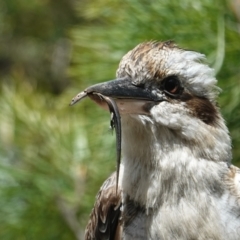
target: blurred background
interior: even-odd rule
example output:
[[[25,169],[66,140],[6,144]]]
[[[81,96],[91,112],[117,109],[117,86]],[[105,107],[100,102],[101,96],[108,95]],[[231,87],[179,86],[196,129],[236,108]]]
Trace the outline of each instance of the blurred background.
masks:
[[[0,172],[0,239],[7,240],[15,239],[20,240],[34,239],[49,240],[82,239],[85,226],[97,192],[104,179],[115,169],[115,138],[109,130],[109,115],[88,99],[73,107],[68,106],[71,98],[86,87],[97,82],[113,79],[119,62],[122,56],[140,42],[150,40],[174,40],[183,48],[192,49],[205,54],[210,65],[215,68],[219,85],[223,90],[218,100],[233,140],[233,155],[235,164],[240,166],[240,13],[240,0],[122,0],[57,0],[0,0]]]

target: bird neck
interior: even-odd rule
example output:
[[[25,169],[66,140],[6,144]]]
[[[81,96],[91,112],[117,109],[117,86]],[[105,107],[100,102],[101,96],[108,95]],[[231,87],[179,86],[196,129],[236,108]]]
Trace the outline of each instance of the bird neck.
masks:
[[[221,179],[223,172],[227,167],[227,161],[216,161],[206,154],[203,153],[203,150],[199,151],[197,146],[190,142],[181,138],[176,132],[161,126],[156,127],[146,116],[141,118],[127,117],[122,118],[123,125],[122,130],[123,137],[122,144],[122,161],[120,181],[121,186],[124,195],[141,205],[146,207],[146,209],[150,209],[158,207],[165,202],[177,204],[181,197],[184,197],[196,199],[196,193],[213,192],[218,188],[218,193],[221,192]]]

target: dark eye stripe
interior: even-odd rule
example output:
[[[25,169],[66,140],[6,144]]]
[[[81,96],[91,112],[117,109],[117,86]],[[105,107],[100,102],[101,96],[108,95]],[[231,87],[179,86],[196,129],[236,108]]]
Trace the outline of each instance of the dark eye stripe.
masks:
[[[192,115],[198,118],[205,123],[212,126],[216,125],[218,121],[219,116],[218,111],[216,106],[210,102],[207,98],[194,96],[188,93],[184,92],[181,96],[180,99],[181,101],[186,103],[187,107],[190,111]]]

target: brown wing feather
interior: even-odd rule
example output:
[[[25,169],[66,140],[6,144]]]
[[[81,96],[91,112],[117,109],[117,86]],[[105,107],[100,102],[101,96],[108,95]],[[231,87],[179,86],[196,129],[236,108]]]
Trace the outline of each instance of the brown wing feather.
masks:
[[[116,172],[114,172],[103,184],[96,198],[95,204],[90,215],[90,219],[87,225],[85,232],[85,240],[112,240],[121,239],[121,234],[122,228],[120,222],[120,216],[121,212],[120,209],[122,204],[121,201],[121,192],[120,188],[116,193]]]

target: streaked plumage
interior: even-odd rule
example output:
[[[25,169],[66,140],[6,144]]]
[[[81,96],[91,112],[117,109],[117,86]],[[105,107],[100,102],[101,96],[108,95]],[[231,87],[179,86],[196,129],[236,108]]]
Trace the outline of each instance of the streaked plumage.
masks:
[[[117,73],[117,80],[107,82],[89,87],[79,95],[78,100],[74,99],[73,104],[84,96],[88,96],[105,109],[106,103],[97,94],[113,99],[117,105],[121,116],[122,130],[122,162],[120,168],[118,191],[116,194],[116,175],[114,174],[104,183],[99,193],[86,230],[86,239],[121,239],[128,240],[132,239],[173,240],[240,240],[240,170],[231,164],[231,142],[227,128],[216,103],[216,98],[219,92],[214,75],[214,71],[201,61],[205,58],[202,54],[181,49],[171,42],[148,42],[139,45],[125,55],[121,61]]]

